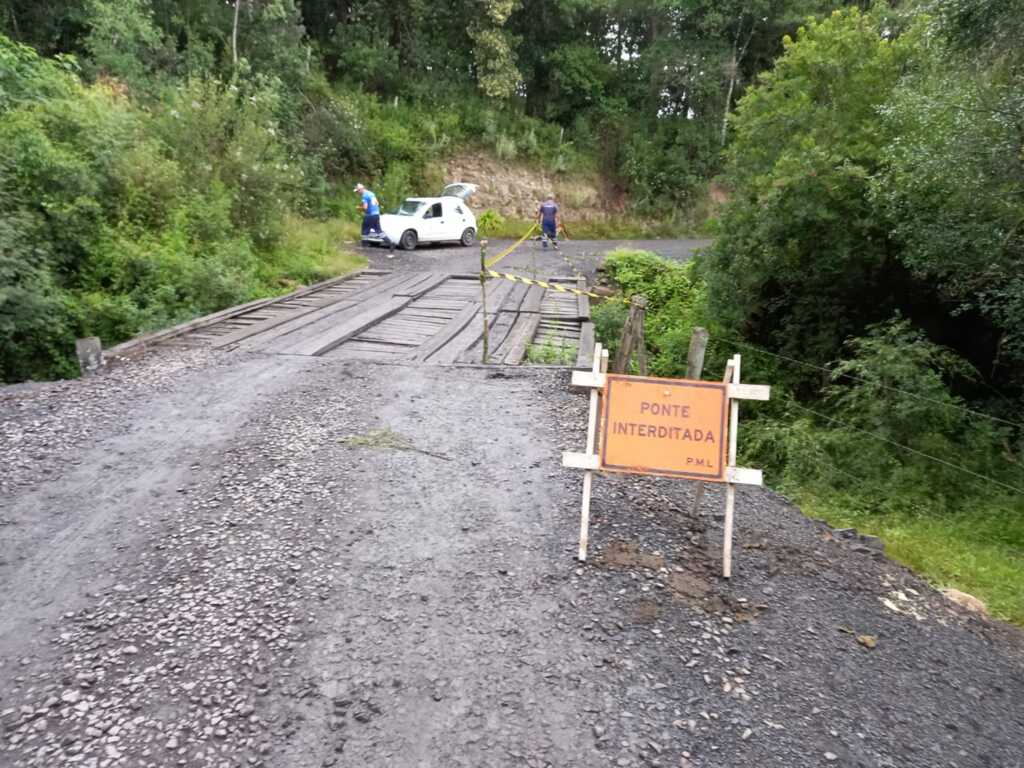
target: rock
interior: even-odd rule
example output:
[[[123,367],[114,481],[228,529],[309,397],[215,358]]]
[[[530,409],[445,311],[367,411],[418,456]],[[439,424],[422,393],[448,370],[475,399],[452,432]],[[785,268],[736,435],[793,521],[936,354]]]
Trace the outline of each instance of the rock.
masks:
[[[984,602],[969,594],[952,588],[941,589],[942,594],[950,601],[964,608],[969,611],[983,615],[988,615],[987,607]]]
[[[81,698],[82,693],[78,690],[70,689],[63,692],[60,698],[62,702],[69,704],[76,704]]]
[[[832,535],[837,539],[844,539],[849,540],[857,537],[857,532],[855,528],[841,528],[839,529],[832,529]]]
[[[856,639],[859,644],[869,649],[874,649],[877,644],[877,639],[875,636],[863,634],[865,635],[858,635]]]
[[[832,752],[826,751],[824,755],[825,760],[829,762],[833,762],[838,759],[838,755]]]
[[[748,728],[747,729],[746,728],[741,736],[741,740],[746,740],[750,738],[751,737],[753,733],[752,729]]]
[[[865,546],[873,550],[884,553],[885,547],[884,541],[880,537],[866,534],[861,534],[859,537],[860,542]]]
[[[606,734],[606,730],[602,725],[595,724],[593,727],[593,733],[596,739],[600,739]]]

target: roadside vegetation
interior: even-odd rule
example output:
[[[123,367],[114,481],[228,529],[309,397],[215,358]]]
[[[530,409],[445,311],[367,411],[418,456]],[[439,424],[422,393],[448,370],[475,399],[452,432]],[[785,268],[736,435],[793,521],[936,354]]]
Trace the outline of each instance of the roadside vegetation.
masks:
[[[297,0],[53,0],[0,0],[0,339],[0,381],[74,376],[73,338],[97,334],[108,344],[146,330],[349,269],[359,262],[339,251],[357,223],[352,184],[363,180],[389,209],[406,196],[440,187],[445,158],[458,151],[479,151],[557,176],[574,173],[602,181],[622,211],[605,224],[577,224],[573,238],[676,234],[702,222],[709,179],[722,168],[725,119],[746,87],[781,51],[781,38],[804,18],[842,5],[838,0],[579,2],[575,0],[465,0],[439,4]],[[494,222],[489,236],[521,235],[523,222]]]
[[[571,240],[606,240],[676,238],[702,234],[702,228],[707,226],[707,218],[698,223],[688,219],[668,217],[661,219],[646,220],[634,215],[619,215],[600,219],[581,221],[574,220],[567,224],[567,229],[559,233],[559,238]],[[493,211],[486,210],[477,218],[481,237],[504,239],[519,239],[537,223],[531,220],[500,216]]]
[[[704,377],[717,379],[729,354],[743,354],[743,380],[774,385],[772,402],[744,404],[740,444],[743,462],[766,469],[768,483],[792,497],[808,514],[883,536],[891,554],[942,586],[953,586],[983,599],[995,614],[1024,624],[1024,282],[1024,166],[1020,128],[1024,121],[1024,7],[1019,3],[931,3],[932,13],[845,10],[801,28],[776,64],[738,103],[724,175],[734,195],[722,214],[714,247],[691,264],[679,265],[642,252],[617,252],[606,261],[607,275],[627,294],[644,293],[651,302],[645,328],[654,375],[683,376],[690,331],[698,324],[712,333]],[[625,313],[610,302],[593,310],[598,337],[613,347]]]

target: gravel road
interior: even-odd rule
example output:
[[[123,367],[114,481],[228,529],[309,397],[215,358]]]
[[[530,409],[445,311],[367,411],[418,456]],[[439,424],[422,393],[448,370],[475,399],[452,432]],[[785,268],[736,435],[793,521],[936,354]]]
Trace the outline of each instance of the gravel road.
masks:
[[[607,253],[618,248],[633,248],[652,251],[666,258],[683,261],[690,259],[699,249],[708,247],[712,241],[701,239],[676,239],[672,240],[575,241],[563,241],[557,251],[551,248],[545,250],[539,242],[529,239],[503,259],[493,269],[531,276],[536,273],[537,277],[565,276],[581,274],[593,282],[595,271]],[[479,269],[479,247],[441,246],[425,246],[412,251],[394,250],[375,247],[358,249],[369,259],[371,267],[382,269],[448,271],[454,273],[477,273]],[[488,259],[497,256],[517,242],[512,240],[490,240],[487,247]]]
[[[594,484],[592,557],[585,566],[574,561],[581,477],[559,465],[560,451],[582,449],[586,402],[562,370],[417,367],[166,348],[86,380],[0,390],[0,766],[185,767],[669,766],[691,768],[839,766],[906,768],[1019,766],[1024,742],[1024,644],[1019,630],[963,612],[852,532],[831,532],[767,490],[739,494],[734,579],[719,579],[721,496],[713,487],[694,516],[690,484],[641,477],[598,477]]]

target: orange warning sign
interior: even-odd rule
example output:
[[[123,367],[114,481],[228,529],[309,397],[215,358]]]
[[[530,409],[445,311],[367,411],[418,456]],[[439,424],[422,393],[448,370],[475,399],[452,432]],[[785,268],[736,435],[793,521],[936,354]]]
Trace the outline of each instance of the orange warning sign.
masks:
[[[602,470],[660,475],[724,482],[727,451],[727,385],[711,382],[612,375],[607,375],[604,389],[600,454]]]

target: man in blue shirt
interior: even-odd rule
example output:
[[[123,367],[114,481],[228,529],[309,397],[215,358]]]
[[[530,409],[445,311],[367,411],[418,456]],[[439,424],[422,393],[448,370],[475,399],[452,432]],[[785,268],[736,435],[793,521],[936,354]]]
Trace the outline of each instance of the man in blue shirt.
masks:
[[[362,234],[364,237],[371,233],[382,234],[380,223],[380,207],[379,202],[375,194],[371,191],[365,188],[364,184],[358,183],[353,191],[361,195],[361,202],[359,208],[363,211]]]
[[[550,239],[555,249],[558,249],[557,237],[559,208],[551,195],[550,195],[540,206],[538,210],[538,220],[541,226],[542,234],[541,238],[543,248],[547,250],[548,240]]]

